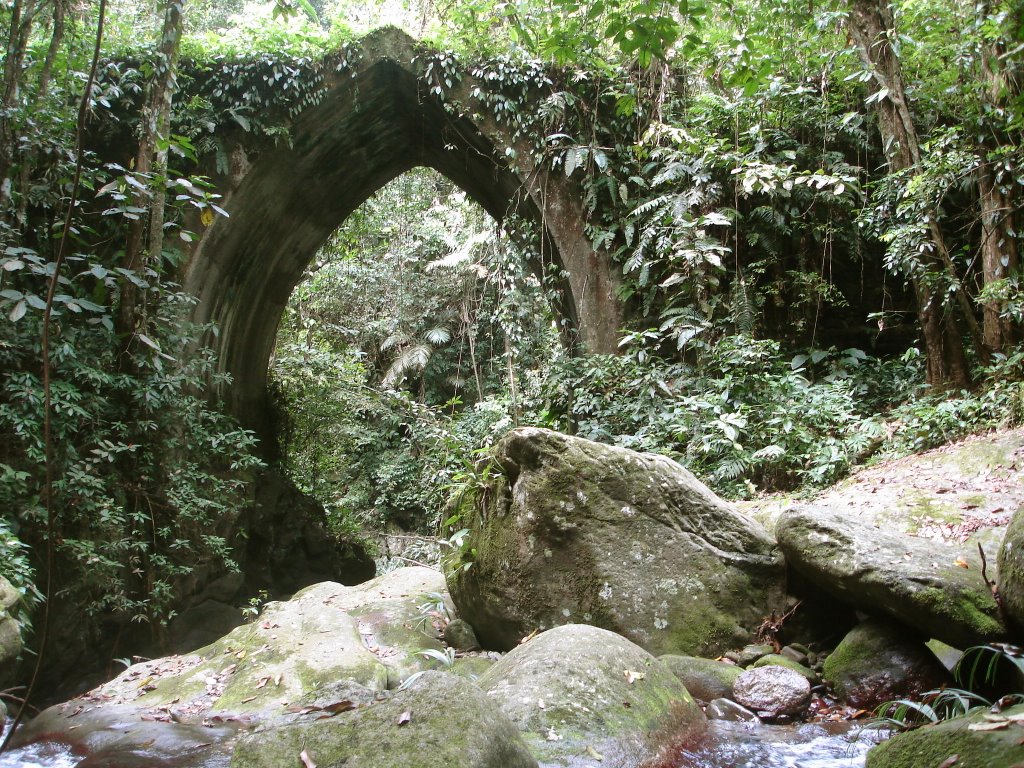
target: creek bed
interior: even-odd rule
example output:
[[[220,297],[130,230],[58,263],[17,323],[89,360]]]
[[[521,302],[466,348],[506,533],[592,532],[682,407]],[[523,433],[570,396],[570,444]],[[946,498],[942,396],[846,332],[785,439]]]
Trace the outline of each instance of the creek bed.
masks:
[[[735,722],[711,721],[708,730],[698,741],[682,751],[676,763],[676,768],[863,768],[868,749],[888,736],[888,732],[848,721],[779,726]]]
[[[868,750],[885,737],[885,733],[850,722],[778,726],[712,721],[706,734],[679,755],[675,768],[863,768]],[[0,754],[0,768],[75,768],[83,758],[65,745],[51,742],[34,744]],[[147,762],[142,750],[133,751],[128,764],[143,766]],[[210,765],[227,765],[226,755],[211,755]],[[182,764],[195,766],[194,757]]]

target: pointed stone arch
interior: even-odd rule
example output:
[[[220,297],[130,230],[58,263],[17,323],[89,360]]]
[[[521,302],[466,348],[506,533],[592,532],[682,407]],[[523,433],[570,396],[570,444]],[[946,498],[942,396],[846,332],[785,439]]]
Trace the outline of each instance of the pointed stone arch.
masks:
[[[183,287],[198,298],[195,320],[216,323],[221,331],[214,341],[223,369],[233,377],[226,401],[243,422],[267,437],[266,376],[280,318],[292,291],[320,246],[368,197],[396,177],[417,166],[427,166],[448,177],[499,222],[512,214],[534,220],[542,234],[542,260],[555,262],[564,276],[555,312],[565,321],[567,344],[598,352],[615,352],[622,320],[617,273],[607,254],[595,252],[586,236],[579,190],[565,178],[533,164],[529,154],[492,119],[461,114],[436,96],[421,76],[423,49],[403,32],[387,28],[364,38],[358,67],[329,75],[322,98],[293,117],[291,144],[265,148],[246,134],[238,134],[228,150],[230,172],[213,176],[230,217],[217,219],[202,235],[183,269]],[[468,75],[458,85],[459,94],[468,98],[474,84]]]

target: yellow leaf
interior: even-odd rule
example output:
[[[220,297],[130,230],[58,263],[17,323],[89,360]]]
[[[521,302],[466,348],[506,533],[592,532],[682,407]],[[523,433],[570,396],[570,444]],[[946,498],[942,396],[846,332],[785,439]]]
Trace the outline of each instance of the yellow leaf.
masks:
[[[204,209],[200,215],[201,222],[204,226],[208,227],[212,224],[214,220],[214,216],[213,212],[209,209]]]

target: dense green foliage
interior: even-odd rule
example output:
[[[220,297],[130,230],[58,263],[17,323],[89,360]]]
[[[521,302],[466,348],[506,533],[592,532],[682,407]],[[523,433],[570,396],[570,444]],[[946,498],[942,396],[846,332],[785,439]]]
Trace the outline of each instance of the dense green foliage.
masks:
[[[472,475],[476,452],[515,424],[537,424],[677,457],[729,496],[824,485],[875,454],[922,449],[971,431],[1022,421],[1024,408],[1019,226],[1023,179],[1022,12],[1014,2],[680,2],[555,0],[462,0],[444,5],[313,0],[211,3],[112,3],[98,81],[87,110],[91,150],[76,157],[74,103],[81,96],[98,9],[57,0],[17,0],[0,9],[7,39],[0,121],[0,497],[0,569],[27,597],[38,596],[47,545],[53,546],[65,597],[106,618],[165,621],[174,609],[177,586],[200,560],[232,561],[223,535],[245,504],[247,471],[255,465],[252,436],[216,410],[217,363],[202,345],[217,329],[188,326],[189,302],[172,283],[193,227],[223,213],[197,165],[228,169],[227,138],[240,130],[268,146],[291,142],[290,119],[324,97],[326,73],[358,69],[361,33],[382,23],[398,23],[442,52],[418,58],[425,95],[493,118],[517,143],[499,150],[578,191],[592,247],[620,271],[627,317],[619,356],[571,356],[560,342],[575,331],[558,313],[559,267],[540,260],[538,221],[491,221],[448,181],[419,170],[396,180],[354,213],[316,256],[283,319],[272,369],[283,463],[301,488],[323,501],[338,535],[386,527],[437,531],[447,493]],[[52,334],[54,451],[46,458],[39,347],[47,278],[60,272]],[[74,189],[75,160],[82,160],[82,203],[71,208],[69,236],[59,234]],[[452,102],[451,92],[467,76],[479,84],[466,104]]]

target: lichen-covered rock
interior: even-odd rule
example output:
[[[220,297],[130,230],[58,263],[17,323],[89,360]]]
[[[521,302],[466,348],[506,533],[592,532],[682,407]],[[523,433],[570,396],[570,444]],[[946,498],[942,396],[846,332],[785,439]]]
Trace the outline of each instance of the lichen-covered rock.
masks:
[[[519,732],[497,704],[471,683],[455,675],[435,671],[425,673],[408,689],[396,692],[392,698],[331,717],[277,727],[243,737],[235,748],[231,763],[232,768],[275,768],[302,764],[299,757],[304,751],[309,761],[321,768],[368,766],[379,768],[534,768],[538,765],[527,749]]]
[[[1004,603],[1009,620],[1013,623],[1018,638],[1024,638],[1024,506],[1016,511],[1004,536],[998,559],[998,587]]]
[[[944,721],[895,736],[870,750],[866,762],[867,768],[935,768],[946,765],[958,768],[1012,768],[1024,762],[1024,723],[1013,718],[1024,718],[1024,704],[1003,711],[1000,716],[993,718],[986,707],[980,707],[968,716]]]
[[[784,513],[777,524],[776,535],[790,567],[835,596],[870,613],[886,614],[916,630],[960,648],[1001,638],[1007,633],[990,590],[982,579],[980,561],[976,552],[958,546],[879,529],[819,508],[801,508]]]
[[[464,500],[461,510],[471,531],[468,548],[474,551],[472,567],[450,572],[449,586],[460,615],[474,627],[484,647],[507,650],[532,631],[579,621],[612,630],[653,652],[713,656],[750,640],[752,630],[768,613],[783,606],[784,566],[773,540],[760,525],[717,497],[684,468],[667,458],[604,445],[542,429],[522,428],[511,431],[493,450],[500,470],[492,486]]]
[[[631,765],[655,751],[661,739],[704,728],[706,719],[690,694],[665,665],[638,646],[609,631],[586,625],[565,625],[543,633],[507,654],[480,678],[477,684],[505,711],[522,732],[533,753],[546,763],[570,761],[590,747],[602,755],[606,765]]]
[[[697,657],[666,654],[659,658],[676,676],[696,699],[707,703],[715,699],[731,697],[733,684],[738,676],[743,672],[743,668],[730,663]]]
[[[12,616],[12,610],[20,598],[20,594],[4,577],[0,576],[0,689],[14,682],[17,660],[21,653],[23,645],[20,623]]]
[[[329,581],[306,588],[287,601],[268,603],[256,621],[237,628],[219,640],[186,656],[171,656],[135,664],[113,680],[59,707],[58,713],[94,712],[98,732],[109,730],[103,720],[108,709],[125,723],[125,734],[138,733],[143,740],[159,737],[175,744],[175,726],[188,727],[204,722],[281,723],[295,718],[295,712],[347,702],[365,705],[412,674],[439,666],[439,661],[418,652],[426,648],[442,648],[439,629],[430,623],[430,613],[419,610],[427,602],[448,601],[442,574],[431,569],[415,567],[396,570],[353,588]],[[82,739],[74,720],[63,721],[47,710],[52,726],[44,736],[73,745]],[[132,739],[127,736],[106,749],[132,750]],[[164,722],[165,728],[136,725],[149,722]],[[192,738],[184,730],[181,744]]]
[[[810,684],[803,675],[791,669],[779,666],[765,666],[746,670],[738,677],[733,686],[733,697],[735,701],[752,710],[760,717],[770,719],[799,714],[805,710],[810,699]]]
[[[924,692],[952,682],[950,674],[921,640],[908,635],[906,630],[890,621],[869,619],[850,631],[824,663],[823,677],[839,698],[852,706],[864,709],[872,709],[883,703],[897,699],[916,698]]]

